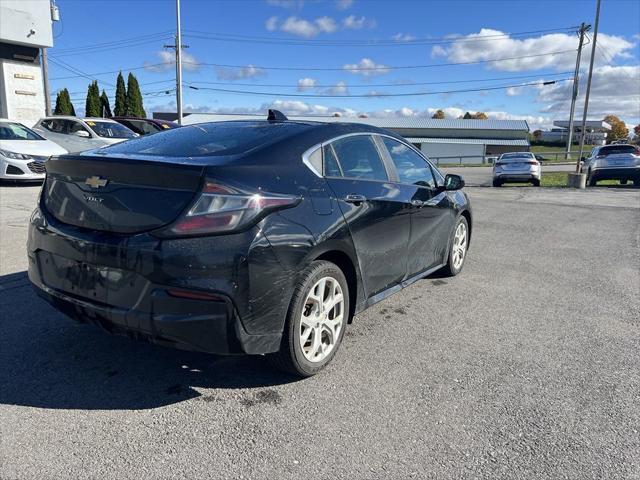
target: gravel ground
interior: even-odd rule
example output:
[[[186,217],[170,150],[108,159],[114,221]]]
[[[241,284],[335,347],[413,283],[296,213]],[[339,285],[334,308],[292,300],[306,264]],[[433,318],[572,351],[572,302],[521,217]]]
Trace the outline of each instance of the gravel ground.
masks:
[[[33,294],[25,274],[25,225],[37,193],[35,187],[0,187],[1,252],[0,291],[0,479],[114,478],[274,478],[398,479],[417,478],[640,478],[640,189],[598,188],[582,192],[521,187],[467,189],[474,206],[475,220],[472,247],[464,272],[454,279],[430,276],[356,317],[334,362],[323,374],[300,382],[268,369],[261,358],[237,357],[222,358],[170,350],[108,335],[93,327],[75,324],[56,313]]]

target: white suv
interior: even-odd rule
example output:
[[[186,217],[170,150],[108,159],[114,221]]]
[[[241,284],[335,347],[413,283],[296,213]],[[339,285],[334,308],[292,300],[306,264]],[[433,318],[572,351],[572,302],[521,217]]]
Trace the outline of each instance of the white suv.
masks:
[[[66,148],[70,153],[74,153],[97,148],[121,142],[125,140],[137,137],[138,135],[123,125],[113,120],[105,118],[79,118],[71,116],[53,116],[40,119],[32,128],[46,138]]]

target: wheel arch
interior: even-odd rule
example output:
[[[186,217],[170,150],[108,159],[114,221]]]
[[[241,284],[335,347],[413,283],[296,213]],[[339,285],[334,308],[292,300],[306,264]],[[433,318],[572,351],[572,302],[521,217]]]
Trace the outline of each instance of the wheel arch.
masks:
[[[469,247],[471,242],[473,227],[472,222],[472,218],[471,214],[469,210],[466,209],[461,211],[460,216],[464,216],[467,221],[468,227],[468,238],[467,247]]]
[[[354,263],[350,256],[345,252],[340,250],[326,250],[312,259],[315,261],[322,260],[330,262],[338,266],[345,276],[349,290],[349,323],[353,322],[353,317],[356,311],[356,307],[358,300],[358,295],[361,290],[360,287],[360,277],[357,271]]]

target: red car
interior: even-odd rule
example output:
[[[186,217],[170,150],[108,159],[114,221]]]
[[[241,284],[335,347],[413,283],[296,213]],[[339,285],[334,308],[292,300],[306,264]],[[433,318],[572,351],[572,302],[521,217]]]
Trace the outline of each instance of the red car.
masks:
[[[180,127],[180,125],[174,122],[162,120],[124,116],[117,116],[111,118],[116,121],[142,136],[152,134],[161,131]]]

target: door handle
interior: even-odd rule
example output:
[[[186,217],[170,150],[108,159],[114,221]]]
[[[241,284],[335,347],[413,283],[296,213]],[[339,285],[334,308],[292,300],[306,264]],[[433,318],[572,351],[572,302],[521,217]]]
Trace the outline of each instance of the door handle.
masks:
[[[420,200],[414,199],[415,200],[411,200],[411,205],[418,208],[422,208],[424,206],[425,202]]]
[[[350,194],[346,196],[344,200],[348,203],[352,203],[356,205],[360,205],[368,199],[364,195],[354,194]]]

